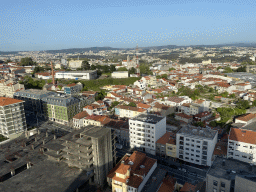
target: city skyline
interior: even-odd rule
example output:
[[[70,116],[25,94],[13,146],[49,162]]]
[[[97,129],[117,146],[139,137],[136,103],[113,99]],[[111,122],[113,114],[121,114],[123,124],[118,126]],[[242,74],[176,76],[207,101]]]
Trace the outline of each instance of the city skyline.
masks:
[[[186,1],[186,3],[178,1],[167,1],[163,0],[157,1],[118,1],[114,0],[106,1],[101,1],[97,0],[89,3],[85,3],[79,0],[71,2],[67,1],[35,1],[27,0],[25,1],[16,1],[4,2],[0,14],[0,20],[3,26],[0,33],[0,51],[33,51],[92,47],[102,47],[106,46],[118,48],[134,48],[138,43],[140,47],[170,45],[197,45],[234,43],[248,43],[255,42],[255,29],[254,12],[256,3],[252,0],[242,1],[238,0],[232,1]]]

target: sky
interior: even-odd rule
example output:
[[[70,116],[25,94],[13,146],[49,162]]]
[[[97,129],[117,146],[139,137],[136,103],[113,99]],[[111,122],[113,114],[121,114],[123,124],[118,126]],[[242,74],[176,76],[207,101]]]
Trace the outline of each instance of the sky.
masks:
[[[169,45],[209,45],[227,43],[256,43],[256,0],[74,0],[70,1],[66,0],[9,0],[1,2],[0,11],[0,51],[36,51],[75,48],[98,47],[107,46],[117,48],[135,48],[138,43],[138,47]]]

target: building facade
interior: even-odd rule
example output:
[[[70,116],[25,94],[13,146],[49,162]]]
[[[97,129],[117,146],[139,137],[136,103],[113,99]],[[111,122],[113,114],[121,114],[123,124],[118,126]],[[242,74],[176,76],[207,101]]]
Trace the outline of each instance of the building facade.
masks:
[[[51,95],[56,95],[56,93],[48,91],[41,90],[35,89],[27,89],[29,90],[24,90],[14,93],[14,98],[17,99],[25,101],[24,106],[24,107],[26,114],[35,114],[39,116],[47,118],[47,115],[44,110],[44,106],[45,102],[43,101],[43,97],[44,98]]]
[[[133,118],[129,119],[130,144],[131,148],[138,148],[148,153],[150,153],[154,155],[156,154],[156,141],[166,133],[166,117],[159,116],[150,114],[141,114]]]
[[[185,161],[200,165],[209,166],[211,166],[212,162],[212,158],[215,146],[217,142],[218,132],[215,130],[208,129],[191,126],[186,126],[179,130],[176,135],[176,140],[177,150],[176,148],[177,158],[178,158]]]
[[[115,145],[113,136],[110,129],[94,126],[88,126],[85,128],[74,131],[67,135],[62,138],[64,142],[62,145],[66,146],[63,150],[65,154],[63,156],[65,162],[71,167],[76,167],[82,170],[89,172],[94,172],[94,181],[98,186],[103,186],[106,181],[107,176],[109,172],[113,167],[115,157],[113,156],[115,149],[114,145]]]
[[[25,131],[27,127],[26,122],[24,107],[24,101],[22,100],[13,99],[13,98],[0,97],[0,134],[1,134],[9,138],[15,137]]]
[[[92,79],[96,79],[97,77],[97,71],[95,70],[91,70],[89,71],[64,71],[56,72],[55,74],[55,78],[60,79],[76,79],[74,80],[83,79],[89,80]]]

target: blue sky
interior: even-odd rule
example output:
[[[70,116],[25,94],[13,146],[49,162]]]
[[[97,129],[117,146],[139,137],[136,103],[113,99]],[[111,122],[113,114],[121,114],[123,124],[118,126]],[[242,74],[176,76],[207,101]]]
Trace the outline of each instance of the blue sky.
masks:
[[[0,51],[25,51],[92,47],[96,46],[125,47],[136,47],[136,43],[140,47],[148,46],[169,45],[196,45],[241,42],[256,42],[256,0],[160,0],[86,0],[74,0],[70,1],[64,0],[10,0],[1,2],[0,13]]]

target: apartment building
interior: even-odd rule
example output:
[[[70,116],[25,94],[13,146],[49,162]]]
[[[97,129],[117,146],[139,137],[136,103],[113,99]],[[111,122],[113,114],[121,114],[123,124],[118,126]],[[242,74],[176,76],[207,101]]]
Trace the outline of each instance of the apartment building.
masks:
[[[85,118],[90,115],[85,111],[83,111],[77,114],[73,117],[73,127],[79,129],[83,127],[84,127],[84,123],[83,123]]]
[[[36,89],[29,89],[25,90],[22,90],[15,93],[14,94],[14,98],[17,99],[25,101],[24,106],[24,107],[26,114],[35,114],[39,116],[47,118],[48,115],[45,113],[44,108],[44,103],[43,98],[44,98],[51,95],[55,95],[57,94],[53,92]]]
[[[187,126],[182,128],[177,132],[176,136],[177,154],[177,158],[189,162],[200,165],[209,166],[211,166],[212,162],[212,158],[215,146],[217,142],[218,132],[215,130],[208,129],[191,126]]]
[[[45,102],[44,107],[50,121],[54,121],[61,124],[68,125],[72,122],[69,122],[72,120],[75,115],[81,112],[83,108],[87,103],[88,102],[86,98],[87,97],[75,97],[69,96],[62,94],[58,94],[56,95],[51,95],[43,98],[44,104]]]
[[[148,153],[150,153],[154,155],[156,154],[156,141],[166,133],[166,117],[159,116],[150,114],[139,114],[139,115],[133,118],[129,119],[130,144],[131,148],[138,148]]]
[[[176,119],[180,121],[184,122],[188,124],[192,122],[193,120],[193,116],[187,115],[182,113],[179,113],[175,114],[175,119]]]
[[[247,125],[251,123],[256,121],[256,114],[252,113],[248,113],[243,115],[242,115],[236,118],[235,119],[235,123],[241,123]]]
[[[83,79],[89,80],[92,79],[96,79],[97,77],[97,71],[95,70],[91,70],[87,71],[60,71],[55,73],[55,78],[60,79],[76,79],[74,80]]]
[[[69,84],[65,86],[64,87],[64,93],[68,95],[72,95],[78,93],[80,93],[81,92],[83,88],[83,84],[79,82],[77,84],[75,83]]]
[[[247,163],[256,164],[256,142],[255,137],[256,139],[256,132],[254,131],[242,129],[232,128],[231,129],[229,134],[228,149],[227,157],[230,158],[236,159]]]
[[[106,180],[107,176],[109,172],[113,167],[115,156],[113,156],[115,153],[115,141],[110,129],[90,125],[85,128],[74,131],[66,135],[61,138],[64,142],[61,144],[66,147],[63,149],[64,155],[62,155],[64,159],[63,161],[67,163],[71,167],[76,167],[82,170],[89,172],[94,172],[94,181],[98,186],[103,186]]]
[[[157,140],[156,145],[156,154],[160,156],[166,157],[167,156],[172,157],[176,157],[176,149],[175,134],[171,132],[166,132],[161,138]]]
[[[96,101],[91,104],[84,107],[83,110],[87,112],[90,115],[105,115],[107,112],[107,108],[103,101],[99,100],[100,101]]]
[[[121,118],[123,117],[130,118],[134,117],[142,113],[146,113],[146,110],[141,108],[134,107],[122,105],[119,105],[115,107],[115,115],[119,116]]]
[[[1,97],[0,98],[0,134],[1,134],[9,138],[12,138],[17,136],[26,130],[27,127],[26,122],[24,108],[24,101],[11,98]]]
[[[0,82],[0,96],[2,96],[11,98],[15,97],[13,96],[17,91],[24,90],[25,90],[24,85],[13,81],[12,79],[8,80],[6,80],[2,79]]]
[[[141,192],[143,188],[154,171],[156,169],[157,165],[157,160],[154,159],[146,156],[146,154],[136,151],[134,151],[132,155],[130,155],[126,154],[122,159],[120,163],[119,163],[112,169],[108,175],[108,182],[111,187],[112,185],[112,192]]]
[[[250,192],[255,191],[256,187],[256,183],[255,181],[256,175],[255,173],[256,169],[255,165],[250,165],[246,163],[233,159],[229,159],[218,157],[217,156],[213,163],[206,176],[206,190],[204,191],[223,192]]]

